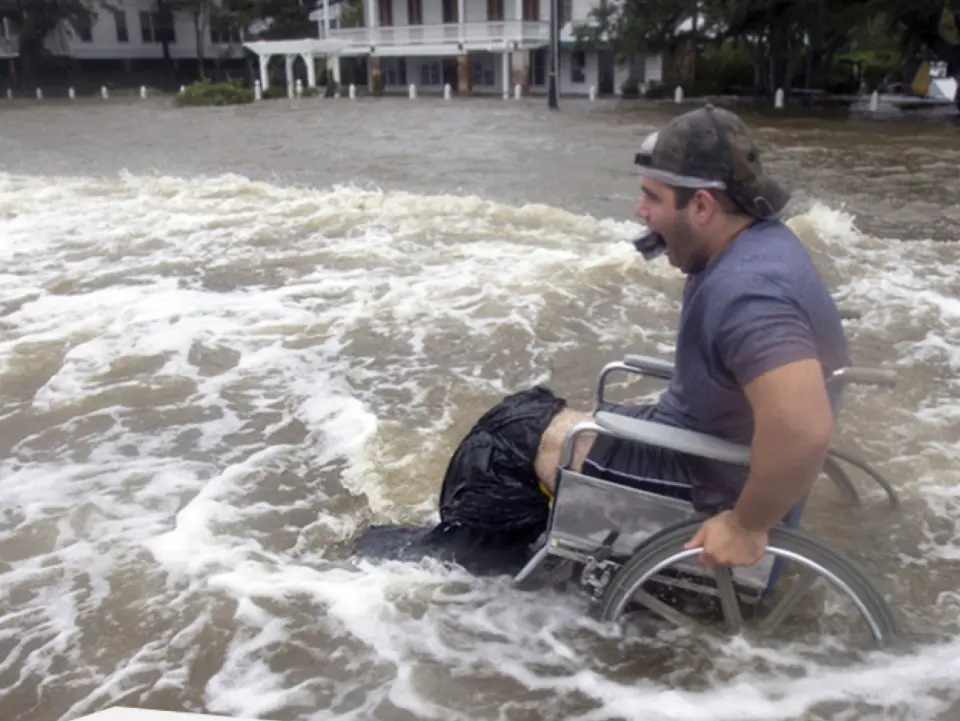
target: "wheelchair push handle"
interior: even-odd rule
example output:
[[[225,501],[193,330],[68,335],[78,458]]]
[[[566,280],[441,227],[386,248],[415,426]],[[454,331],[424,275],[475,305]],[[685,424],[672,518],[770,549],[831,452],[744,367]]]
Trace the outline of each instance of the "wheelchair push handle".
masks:
[[[857,366],[849,366],[835,371],[828,377],[828,383],[832,385],[837,384],[842,385],[853,384],[879,386],[891,388],[896,386],[898,379],[896,371],[888,369]],[[669,380],[674,370],[674,364],[670,361],[654,357],[635,354],[626,354],[623,359],[623,364],[629,368],[645,375]]]
[[[888,369],[851,366],[836,370],[830,376],[828,380],[829,385],[838,384],[842,385],[853,384],[879,386],[891,388],[896,386],[899,377],[895,371]]]
[[[672,375],[674,370],[674,362],[655,357],[633,354],[626,354],[623,359],[623,363],[631,369],[639,372],[645,375],[669,380]]]

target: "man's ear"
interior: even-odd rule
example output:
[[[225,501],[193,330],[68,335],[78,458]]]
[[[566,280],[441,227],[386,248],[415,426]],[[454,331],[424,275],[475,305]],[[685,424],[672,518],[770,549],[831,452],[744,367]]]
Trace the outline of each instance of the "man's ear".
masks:
[[[719,209],[718,199],[706,189],[698,189],[693,196],[691,200],[690,206],[693,218],[698,224],[705,224],[709,222]]]

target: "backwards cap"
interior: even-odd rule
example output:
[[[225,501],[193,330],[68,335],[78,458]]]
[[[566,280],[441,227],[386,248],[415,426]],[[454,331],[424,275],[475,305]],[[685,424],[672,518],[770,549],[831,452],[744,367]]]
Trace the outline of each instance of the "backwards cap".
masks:
[[[758,149],[743,121],[733,113],[709,104],[674,118],[659,130],[646,138],[635,158],[635,163],[641,167],[641,174],[675,187],[714,189],[723,191],[746,212],[758,218],[770,218],[782,213],[790,198],[790,192],[763,171]]]

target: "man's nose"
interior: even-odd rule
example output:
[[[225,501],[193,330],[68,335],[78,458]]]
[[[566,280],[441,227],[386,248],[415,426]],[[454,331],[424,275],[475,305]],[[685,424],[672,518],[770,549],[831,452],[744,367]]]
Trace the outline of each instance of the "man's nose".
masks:
[[[648,209],[645,197],[641,195],[636,204],[635,209],[635,214],[641,221],[642,219],[645,223],[648,219]]]

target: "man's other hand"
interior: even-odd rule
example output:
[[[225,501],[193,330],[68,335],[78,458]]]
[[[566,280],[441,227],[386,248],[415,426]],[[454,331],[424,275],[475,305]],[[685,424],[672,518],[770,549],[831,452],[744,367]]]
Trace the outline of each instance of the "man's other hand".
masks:
[[[702,546],[700,562],[703,567],[710,568],[717,566],[750,566],[758,562],[763,556],[766,550],[769,538],[768,533],[764,531],[748,531],[738,524],[732,511],[724,511],[703,522],[697,532],[685,546],[686,550]]]

